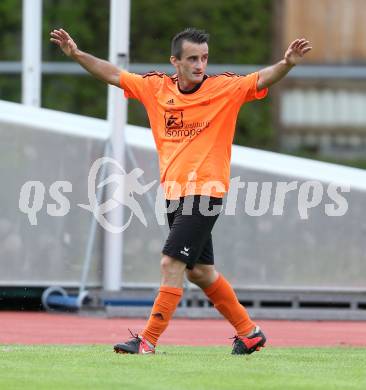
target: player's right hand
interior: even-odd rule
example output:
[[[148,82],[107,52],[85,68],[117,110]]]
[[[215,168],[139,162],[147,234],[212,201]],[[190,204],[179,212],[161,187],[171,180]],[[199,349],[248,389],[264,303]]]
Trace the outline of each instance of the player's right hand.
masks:
[[[77,45],[66,31],[62,29],[56,29],[52,31],[51,30],[50,37],[51,35],[50,41],[58,45],[61,49],[67,56],[71,56],[75,53],[77,49]]]

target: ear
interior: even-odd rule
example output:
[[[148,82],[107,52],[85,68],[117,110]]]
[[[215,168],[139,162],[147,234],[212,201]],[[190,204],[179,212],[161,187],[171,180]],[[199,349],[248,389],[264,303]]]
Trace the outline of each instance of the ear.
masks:
[[[174,56],[170,56],[170,63],[175,67],[177,63],[177,58]]]

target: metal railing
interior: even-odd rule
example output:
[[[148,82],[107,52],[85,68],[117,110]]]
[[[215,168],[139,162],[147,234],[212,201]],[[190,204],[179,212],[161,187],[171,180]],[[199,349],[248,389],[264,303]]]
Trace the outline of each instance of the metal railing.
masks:
[[[335,79],[366,79],[366,66],[325,65],[302,65],[293,69],[287,77],[291,78],[312,79],[316,78]],[[70,62],[42,62],[42,74],[67,74],[82,75],[88,73],[81,66],[76,63]],[[212,64],[207,67],[208,74],[215,74],[229,71],[241,74],[249,74],[268,65],[247,65],[225,64]],[[145,73],[152,70],[156,70],[170,74],[174,73],[174,68],[169,64],[165,64],[153,63],[149,64],[143,63],[130,63],[128,67],[130,71],[137,73]],[[22,63],[19,61],[0,61],[0,74],[20,74],[22,70]]]

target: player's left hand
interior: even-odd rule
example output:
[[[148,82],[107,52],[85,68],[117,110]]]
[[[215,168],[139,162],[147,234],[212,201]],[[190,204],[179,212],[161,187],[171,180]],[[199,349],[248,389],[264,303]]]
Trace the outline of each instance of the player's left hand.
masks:
[[[297,39],[291,43],[287,50],[286,50],[284,58],[287,64],[293,66],[294,66],[301,62],[302,59],[304,55],[312,49],[311,45],[310,47],[310,42],[304,38],[300,39]]]

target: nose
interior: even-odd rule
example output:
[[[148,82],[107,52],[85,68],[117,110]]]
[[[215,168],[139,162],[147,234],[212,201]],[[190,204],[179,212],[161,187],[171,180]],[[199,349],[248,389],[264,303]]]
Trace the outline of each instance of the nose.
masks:
[[[203,67],[203,61],[202,60],[198,60],[196,66],[197,70],[201,70]]]

